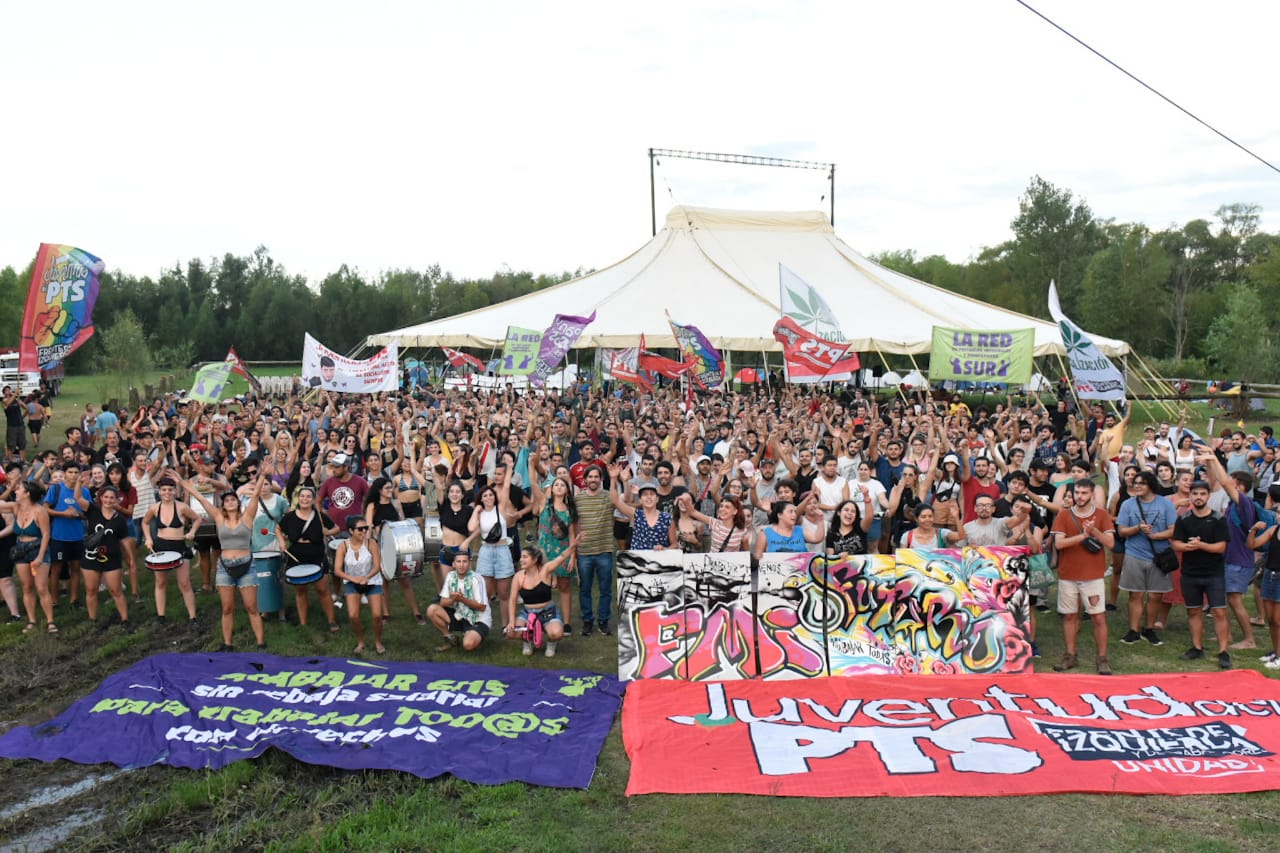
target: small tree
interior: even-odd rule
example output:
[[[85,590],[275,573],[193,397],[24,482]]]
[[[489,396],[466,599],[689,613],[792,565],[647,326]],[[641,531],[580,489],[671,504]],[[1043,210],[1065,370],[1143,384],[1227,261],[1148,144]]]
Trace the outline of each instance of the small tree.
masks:
[[[153,365],[153,359],[141,324],[132,311],[126,309],[118,314],[111,326],[99,333],[99,344],[102,353],[100,365],[102,374],[110,378],[112,394],[124,397],[129,387],[139,387]]]
[[[1231,285],[1225,312],[1214,320],[1206,337],[1205,346],[1212,364],[1223,374],[1221,378],[1243,384],[1269,378],[1275,374],[1277,359],[1271,338],[1267,315],[1256,291],[1247,284]],[[1247,411],[1247,399],[1241,395],[1236,406],[1237,416],[1242,417]]]

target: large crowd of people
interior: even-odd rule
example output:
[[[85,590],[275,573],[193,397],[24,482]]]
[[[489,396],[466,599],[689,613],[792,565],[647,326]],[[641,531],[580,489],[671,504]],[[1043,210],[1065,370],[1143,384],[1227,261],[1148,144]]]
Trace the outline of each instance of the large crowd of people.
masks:
[[[171,393],[133,411],[88,410],[55,446],[38,444],[51,410],[46,396],[4,393],[9,451],[0,503],[0,593],[13,621],[54,634],[62,594],[96,621],[104,592],[121,626],[145,617],[166,622],[171,584],[176,585],[187,620],[195,625],[202,594],[218,594],[223,649],[233,649],[237,608],[244,609],[258,647],[265,647],[264,618],[287,617],[305,625],[318,609],[333,634],[344,609],[359,652],[366,651],[366,617],[376,653],[384,653],[383,626],[397,607],[442,636],[442,649],[474,650],[492,637],[521,638],[526,655],[542,643],[550,656],[564,637],[612,633],[614,556],[618,549],[820,553],[832,556],[888,553],[896,548],[1019,545],[1055,569],[1056,599],[1041,573],[1029,589],[1037,612],[1059,612],[1066,651],[1056,671],[1079,667],[1082,613],[1091,626],[1098,674],[1110,674],[1107,614],[1127,591],[1128,629],[1119,642],[1160,644],[1172,607],[1186,607],[1191,644],[1183,659],[1203,659],[1205,619],[1212,620],[1218,666],[1231,667],[1231,650],[1258,648],[1257,627],[1270,631],[1266,667],[1280,670],[1280,547],[1275,547],[1280,454],[1270,427],[1201,438],[1179,422],[1151,423],[1137,442],[1126,441],[1129,413],[1034,395],[994,398],[986,406],[923,390],[877,398],[858,390],[765,385],[738,393],[681,394],[678,389],[583,385],[545,393],[473,388],[338,398],[323,392],[204,405]],[[421,533],[433,558],[418,591],[430,583],[429,602],[417,601],[413,571],[383,572],[403,555],[381,551],[407,521]],[[264,616],[256,577],[270,558],[272,572],[300,581]],[[142,599],[150,577],[153,605]]]

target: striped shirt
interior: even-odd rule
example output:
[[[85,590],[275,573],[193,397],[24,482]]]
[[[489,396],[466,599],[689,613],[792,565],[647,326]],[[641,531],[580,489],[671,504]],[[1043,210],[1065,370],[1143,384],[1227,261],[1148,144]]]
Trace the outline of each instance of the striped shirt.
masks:
[[[575,496],[575,502],[578,513],[580,529],[583,537],[578,547],[578,553],[585,555],[594,555],[614,552],[615,548],[613,536],[613,507],[608,493],[603,490],[594,495],[586,491],[580,491]]]
[[[157,503],[155,488],[149,475],[144,472],[141,476],[135,475],[135,471],[132,467],[127,471],[129,483],[135,488],[137,495],[137,502],[133,509],[132,518],[136,520],[144,519],[148,510]]]

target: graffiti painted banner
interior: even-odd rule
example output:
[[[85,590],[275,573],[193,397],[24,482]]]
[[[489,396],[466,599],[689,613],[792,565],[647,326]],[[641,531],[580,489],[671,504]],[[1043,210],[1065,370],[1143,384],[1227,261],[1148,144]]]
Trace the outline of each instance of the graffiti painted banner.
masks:
[[[1038,675],[1002,676],[821,678],[784,682],[707,682],[640,681],[629,684],[623,711],[623,738],[633,766],[627,793],[744,793],[777,796],[994,796],[1057,793],[1205,794],[1280,789],[1280,683],[1249,670],[1223,673],[1158,674],[1114,677]]]
[[[299,659],[247,654],[218,655],[168,654],[152,657],[106,679],[97,690],[48,723],[12,730],[0,738],[0,757],[49,761],[65,759],[84,764],[111,763],[128,768],[157,764],[215,769],[276,747],[305,762],[348,769],[397,769],[428,779],[447,773],[482,785],[518,781],[554,787],[588,788],[601,747],[619,707],[622,690],[616,679],[591,673],[412,662],[368,662],[323,658]]]
[[[764,554],[753,574],[747,553],[684,554],[678,551],[622,551],[617,557],[620,679],[724,680],[729,679],[788,679],[832,675],[899,674],[1025,673],[1033,671],[1026,582],[1029,566],[1026,548],[992,547],[936,550],[898,550],[896,554],[827,559],[814,554]]]

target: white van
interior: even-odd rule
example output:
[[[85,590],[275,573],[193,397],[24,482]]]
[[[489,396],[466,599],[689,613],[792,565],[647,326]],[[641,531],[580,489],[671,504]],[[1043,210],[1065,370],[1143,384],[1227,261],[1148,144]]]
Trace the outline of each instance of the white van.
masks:
[[[38,391],[41,375],[39,371],[28,371],[24,372],[19,370],[19,355],[16,351],[9,353],[0,353],[0,387],[7,385],[16,390],[19,395],[24,395]]]

